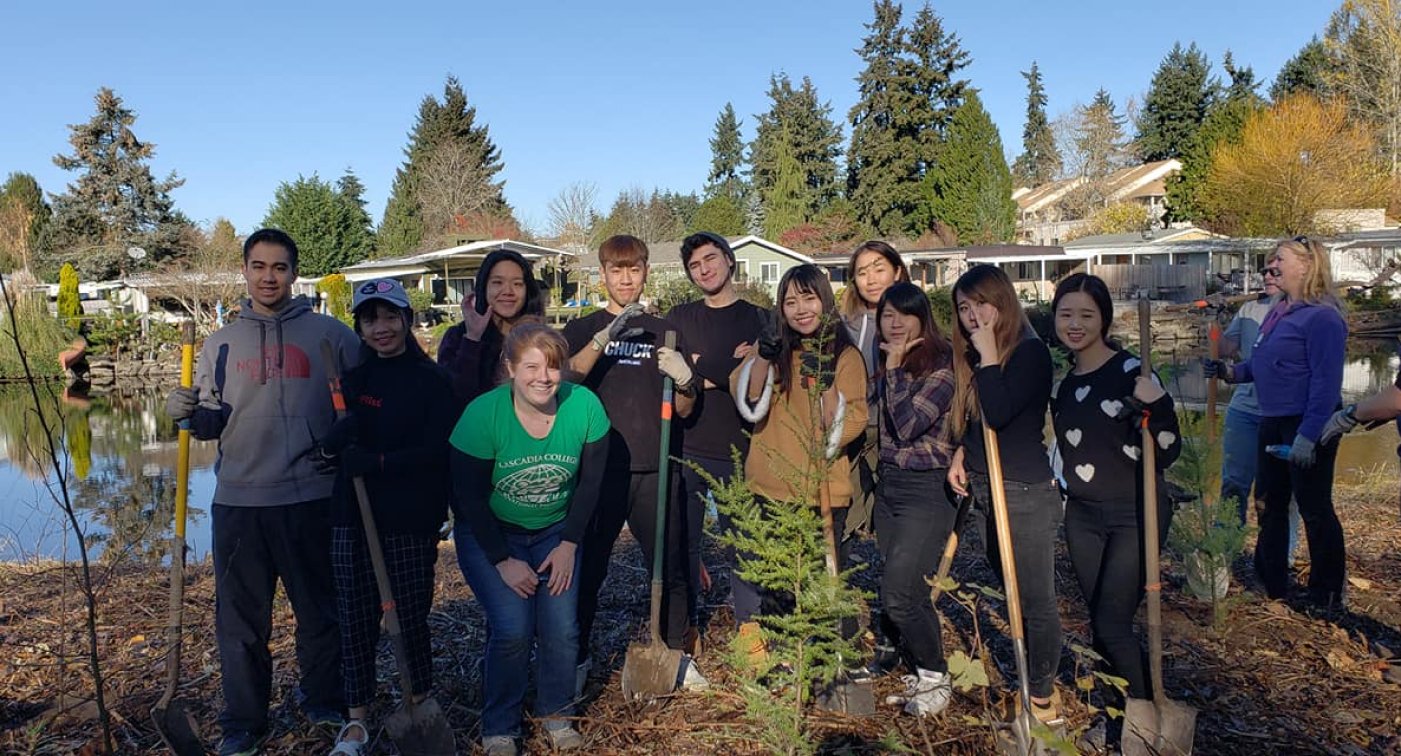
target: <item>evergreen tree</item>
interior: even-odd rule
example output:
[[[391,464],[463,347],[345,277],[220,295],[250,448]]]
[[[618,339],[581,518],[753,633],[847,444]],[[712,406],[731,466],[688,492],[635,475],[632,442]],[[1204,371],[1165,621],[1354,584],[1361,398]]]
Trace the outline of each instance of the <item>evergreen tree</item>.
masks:
[[[803,167],[793,152],[791,138],[786,127],[781,125],[774,141],[774,179],[772,185],[764,192],[763,201],[765,220],[765,236],[770,239],[777,239],[787,230],[803,223],[807,216],[807,189]]]
[[[725,193],[716,193],[700,204],[687,229],[687,233],[694,233],[698,231],[707,231],[725,236],[741,236],[748,232],[744,211]]]
[[[1279,101],[1296,92],[1308,92],[1322,99],[1329,94],[1328,75],[1334,68],[1334,63],[1324,43],[1315,36],[1292,58],[1283,65],[1270,89],[1270,98]]]
[[[347,221],[347,229],[343,244],[346,254],[360,261],[369,257],[373,250],[375,241],[371,217],[366,209],[366,202],[363,196],[366,187],[348,167],[337,183],[337,194],[343,205],[343,212]]]
[[[56,301],[56,308],[58,317],[63,320],[68,328],[73,331],[77,331],[81,323],[80,318],[82,311],[79,292],[79,278],[74,266],[70,263],[64,262],[59,271],[59,286]]]
[[[1166,181],[1167,206],[1167,221],[1209,222],[1204,213],[1200,193],[1208,174],[1214,153],[1222,144],[1238,144],[1245,124],[1251,115],[1265,104],[1255,90],[1259,86],[1250,67],[1236,68],[1231,54],[1228,50],[1223,58],[1223,68],[1231,79],[1223,98],[1213,103],[1203,124],[1193,136],[1191,144],[1180,158],[1184,168]]]
[[[1138,120],[1137,153],[1145,162],[1181,157],[1190,145],[1193,136],[1204,120],[1215,96],[1216,83],[1209,79],[1210,62],[1194,43],[1184,50],[1177,42],[1155,73]]]
[[[1127,163],[1128,157],[1123,130],[1125,118],[1118,113],[1111,97],[1106,90],[1100,88],[1090,106],[1077,106],[1074,116],[1071,161],[1073,175],[1084,180],[1061,202],[1069,217],[1084,217],[1105,205],[1108,195],[1107,178]]]
[[[975,90],[967,90],[963,105],[955,112],[939,162],[929,173],[926,182],[927,205],[932,216],[922,219],[925,228],[933,228],[936,219],[954,227],[962,243],[983,244],[1010,241],[1015,233],[1016,204],[1012,199],[1012,176],[1005,159],[999,132],[984,108]]]
[[[930,216],[921,186],[925,176],[936,163],[951,118],[962,101],[969,82],[956,76],[970,61],[955,35],[944,31],[941,19],[926,4],[907,27],[901,25],[902,6],[890,0],[878,0],[859,53],[867,65],[858,77],[858,100],[849,113],[852,135],[848,156],[847,190],[859,221],[883,234],[916,236],[924,230],[915,219]]]
[[[741,124],[737,118],[732,104],[727,102],[714,127],[714,135],[709,142],[712,154],[711,168],[707,179],[706,196],[710,198],[723,195],[737,208],[743,200],[747,190],[743,178],[744,146],[741,133]]]
[[[1228,49],[1223,57],[1222,66],[1230,80],[1224,94],[1225,100],[1250,99],[1259,102],[1259,96],[1256,90],[1260,85],[1255,76],[1253,69],[1248,66],[1241,68],[1235,65],[1232,53]]]
[[[1046,112],[1047,100],[1041,74],[1034,60],[1031,69],[1022,73],[1028,86],[1026,122],[1023,135],[1023,153],[1015,159],[1012,171],[1021,186],[1034,188],[1055,179],[1062,169],[1062,162],[1053,131],[1050,126]]]
[[[499,150],[490,138],[487,125],[476,123],[476,108],[470,105],[459,81],[450,75],[445,84],[441,102],[430,95],[424,98],[405,150],[406,162],[397,170],[380,228],[375,254],[379,257],[391,257],[412,253],[422,244],[452,229],[428,227],[423,205],[441,198],[424,196],[422,174],[432,164],[435,154],[450,154],[455,164],[465,162],[465,167],[444,167],[444,172],[469,170],[479,185],[478,190],[487,194],[483,210],[504,215],[511,213],[502,193],[503,183],[495,178],[504,166]]]
[[[300,177],[295,181],[281,183],[262,225],[284,230],[296,240],[299,248],[299,274],[309,277],[323,276],[363,260],[367,249],[364,245],[363,227],[352,202],[336,188],[314,175],[310,178]]]
[[[786,74],[772,76],[768,95],[772,103],[769,111],[757,117],[756,135],[750,147],[751,182],[765,200],[772,194],[780,176],[780,156],[785,150],[800,168],[800,198],[804,219],[814,215],[837,194],[837,161],[840,154],[840,129],[831,119],[831,105],[820,101],[815,87],[807,76],[796,89]]]
[[[64,170],[81,172],[65,192],[54,197],[54,214],[46,235],[44,252],[36,262],[41,276],[55,274],[62,263],[70,261],[84,278],[108,279],[133,268],[153,266],[190,252],[190,221],[176,211],[169,193],[184,182],[172,172],[163,180],[155,179],[147,162],[154,156],[155,145],[139,140],[131,129],[137,117],[112,90],[104,87],[95,96],[97,112],[89,122],[70,126],[73,154],[55,156],[54,163]],[[146,249],[147,255],[140,263],[129,258],[125,250],[134,246]]]
[[[52,211],[36,179],[31,174],[15,172],[10,174],[0,189],[0,270],[28,269],[37,251],[51,216]]]

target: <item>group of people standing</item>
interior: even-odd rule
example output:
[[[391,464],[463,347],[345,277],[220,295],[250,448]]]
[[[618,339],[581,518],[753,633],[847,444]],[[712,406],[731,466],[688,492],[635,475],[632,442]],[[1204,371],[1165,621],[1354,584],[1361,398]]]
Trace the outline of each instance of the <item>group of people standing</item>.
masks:
[[[1147,697],[1145,663],[1132,620],[1143,595],[1141,424],[1146,416],[1160,468],[1172,464],[1181,446],[1173,399],[1109,335],[1114,306],[1102,280],[1079,272],[1059,282],[1052,304],[1056,337],[1074,359],[1068,376],[1054,384],[1051,350],[1034,332],[1007,275],[995,266],[974,265],[953,286],[954,323],[946,335],[895,249],[875,240],[853,251],[841,305],[820,268],[800,264],[781,278],[772,312],[738,297],[735,255],[724,237],[700,232],[683,240],[680,262],[702,297],[659,316],[642,307],[650,250],[634,236],[612,236],[597,250],[607,305],[556,330],[542,324],[543,300],[529,261],[506,249],[489,254],[433,362],[418,345],[406,292],[390,278],[354,284],[353,331],[290,295],[298,260],[294,240],[269,228],[248,236],[243,253],[249,296],[237,320],[205,340],[194,388],[172,392],[167,410],[221,447],[213,509],[218,641],[223,670],[222,755],[255,754],[269,726],[271,598],[280,578],[297,617],[298,701],[310,721],[339,727],[333,754],[359,755],[367,749],[380,610],[351,479],[362,479],[378,525],[410,659],[405,695],[421,700],[433,687],[433,658],[428,622],[440,530],[451,515],[458,564],[487,618],[481,736],[487,754],[516,754],[532,657],[537,665],[534,712],[556,749],[585,745],[570,718],[592,671],[590,642],[615,541],[626,523],[650,564],[657,527],[664,533],[661,639],[687,654],[676,685],[689,691],[709,686],[694,659],[703,590],[711,584],[700,548],[711,479],[731,478],[735,449],[744,458],[744,481],[765,506],[817,505],[773,460],[804,466],[830,501],[843,569],[856,532],[873,526],[883,564],[874,669],[906,668],[905,691],[890,700],[918,717],[940,713],[953,693],[926,578],[934,572],[963,496],[977,501],[988,556],[998,571],[984,426],[998,445],[1027,635],[1033,715],[1048,723],[1060,717],[1054,685],[1062,648],[1053,564],[1061,525],[1100,650],[1134,697]],[[1342,541],[1327,485],[1336,445],[1323,426],[1345,433],[1363,410],[1329,420],[1338,402],[1343,329],[1328,287],[1326,260],[1308,240],[1283,242],[1269,263],[1284,297],[1268,311],[1246,363],[1208,365],[1208,373],[1258,385],[1257,496],[1265,501],[1257,563],[1271,596],[1284,594],[1284,511],[1297,498],[1314,563],[1309,596],[1323,603],[1341,599]],[[785,599],[731,575],[735,624],[755,655],[765,651],[758,615],[783,610]],[[663,450],[657,414],[668,378],[674,384],[677,431]],[[330,368],[344,372],[349,417],[336,421],[325,379]],[[657,516],[659,477],[671,481],[665,520]],[[1263,446],[1293,442],[1288,462],[1266,455]],[[338,365],[322,364],[320,343],[329,342]],[[1159,516],[1164,534],[1171,509],[1163,495]]]

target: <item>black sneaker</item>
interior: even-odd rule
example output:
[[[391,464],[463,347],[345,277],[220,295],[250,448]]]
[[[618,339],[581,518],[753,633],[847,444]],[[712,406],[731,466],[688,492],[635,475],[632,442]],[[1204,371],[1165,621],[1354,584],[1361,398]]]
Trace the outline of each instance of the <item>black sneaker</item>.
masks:
[[[261,744],[266,735],[246,731],[232,730],[224,733],[219,746],[218,752],[219,756],[256,756],[259,752]]]
[[[883,676],[889,674],[899,667],[902,661],[901,655],[896,647],[877,643],[874,650],[874,656],[871,662],[867,665],[866,669],[869,676]]]

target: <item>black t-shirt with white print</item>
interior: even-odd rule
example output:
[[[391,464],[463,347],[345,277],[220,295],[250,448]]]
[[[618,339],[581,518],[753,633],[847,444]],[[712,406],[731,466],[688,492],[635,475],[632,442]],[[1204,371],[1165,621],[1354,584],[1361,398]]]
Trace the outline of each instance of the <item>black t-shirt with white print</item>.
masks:
[[[1051,454],[1053,472],[1070,499],[1099,502],[1136,502],[1142,489],[1141,414],[1122,420],[1115,420],[1127,397],[1131,397],[1141,368],[1140,358],[1121,349],[1099,368],[1087,374],[1068,373],[1057,386],[1051,404],[1056,442]],[[1156,444],[1156,462],[1159,469],[1167,468],[1179,456],[1181,445],[1178,423],[1171,395],[1165,395],[1149,406],[1149,429]],[[1162,385],[1155,374],[1154,381]]]
[[[635,471],[654,471],[659,469],[660,415],[663,375],[658,368],[656,349],[664,343],[664,332],[678,330],[666,321],[648,313],[629,320],[629,326],[643,329],[642,333],[628,340],[610,342],[587,376],[582,377],[581,382],[599,397],[610,420],[609,468]],[[592,349],[591,339],[617,317],[604,309],[569,321],[563,330],[571,356],[585,349]],[[673,422],[670,442],[671,456],[680,457],[684,433],[680,423]],[[677,349],[683,355],[687,354],[685,342],[678,333]]]

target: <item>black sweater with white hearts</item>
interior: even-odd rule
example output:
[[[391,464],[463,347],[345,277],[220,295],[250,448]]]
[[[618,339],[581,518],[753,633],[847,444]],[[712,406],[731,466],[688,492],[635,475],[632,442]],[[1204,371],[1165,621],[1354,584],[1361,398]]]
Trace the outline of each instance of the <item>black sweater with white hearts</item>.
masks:
[[[1051,404],[1056,443],[1052,451],[1052,466],[1058,480],[1070,499],[1100,502],[1136,502],[1142,492],[1141,415],[1119,420],[1114,419],[1128,397],[1132,396],[1141,363],[1138,357],[1121,349],[1096,370],[1085,374],[1069,373],[1056,388]],[[1171,396],[1165,395],[1148,407],[1150,432],[1156,443],[1156,466],[1160,471],[1172,464],[1180,454],[1181,446],[1178,421]],[[1162,385],[1155,374],[1154,381]]]

